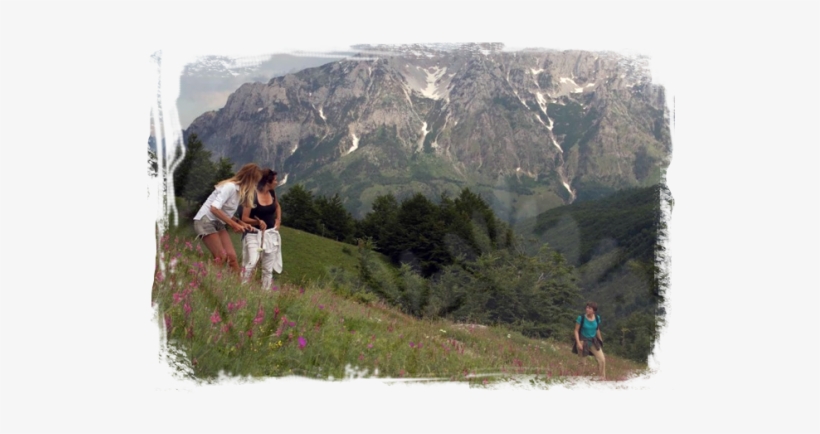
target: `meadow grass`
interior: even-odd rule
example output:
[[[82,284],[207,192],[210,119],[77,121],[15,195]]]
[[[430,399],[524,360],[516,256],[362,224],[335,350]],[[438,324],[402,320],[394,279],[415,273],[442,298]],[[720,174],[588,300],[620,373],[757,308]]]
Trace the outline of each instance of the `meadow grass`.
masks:
[[[179,233],[163,236],[159,248],[165,271],[157,270],[151,298],[158,308],[158,320],[165,329],[169,347],[182,355],[178,369],[199,380],[216,380],[220,375],[262,377],[295,375],[313,378],[338,379],[350,377],[353,371],[364,377],[409,378],[469,382],[480,385],[530,375],[544,385],[574,377],[592,377],[598,372],[594,358],[582,359],[571,353],[568,342],[532,339],[501,327],[454,323],[440,319],[421,319],[408,315],[380,301],[362,303],[325,287],[321,279],[310,279],[311,272],[321,272],[325,261],[349,261],[344,266],[353,266],[355,258],[342,252],[314,252],[305,244],[295,244],[290,251],[283,240],[284,267],[296,268],[289,283],[276,274],[273,288],[261,289],[258,278],[246,284],[226,267],[213,263],[201,242]],[[644,370],[645,366],[607,354],[607,379],[621,381]],[[290,229],[282,228],[283,239],[287,239]],[[312,240],[320,247],[330,240]]]

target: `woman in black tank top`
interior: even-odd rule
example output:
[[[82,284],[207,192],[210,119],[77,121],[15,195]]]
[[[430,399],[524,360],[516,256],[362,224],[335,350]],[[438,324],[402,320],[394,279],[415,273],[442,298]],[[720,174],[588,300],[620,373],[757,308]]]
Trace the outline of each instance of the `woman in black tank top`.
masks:
[[[281,208],[276,197],[274,190],[278,183],[276,170],[264,169],[262,178],[257,186],[254,203],[254,208],[245,208],[242,212],[242,221],[253,226],[265,234],[261,235],[252,233],[243,237],[243,263],[245,270],[244,276],[247,281],[250,277],[261,255],[262,263],[262,280],[263,288],[269,289],[272,281],[272,274],[274,262],[274,254],[265,251],[263,244],[270,245],[263,239],[277,236],[281,220]]]

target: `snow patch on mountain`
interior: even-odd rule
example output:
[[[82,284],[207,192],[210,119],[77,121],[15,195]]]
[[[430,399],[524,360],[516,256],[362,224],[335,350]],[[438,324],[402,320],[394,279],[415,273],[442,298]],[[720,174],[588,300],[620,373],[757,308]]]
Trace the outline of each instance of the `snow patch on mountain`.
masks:
[[[353,145],[345,154],[345,155],[349,155],[350,154],[358,148],[359,139],[355,134],[351,133],[351,136]]]
[[[426,82],[427,86],[423,89],[419,90],[425,97],[436,100],[441,98],[443,92],[440,92],[440,90],[436,83],[445,73],[447,68],[445,67],[441,69],[434,67],[424,71],[426,72]]]
[[[430,131],[431,130],[427,130],[427,123],[425,122],[424,121],[421,130],[421,134],[422,134],[417,146],[420,152],[423,148],[424,141],[426,137],[426,136]]]

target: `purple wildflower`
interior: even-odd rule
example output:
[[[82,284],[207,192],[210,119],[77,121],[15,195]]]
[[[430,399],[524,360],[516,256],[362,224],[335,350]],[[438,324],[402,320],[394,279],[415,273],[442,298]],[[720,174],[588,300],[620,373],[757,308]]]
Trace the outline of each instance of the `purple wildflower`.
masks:
[[[299,336],[298,339],[298,345],[299,349],[304,349],[307,343],[305,338],[301,336]]]

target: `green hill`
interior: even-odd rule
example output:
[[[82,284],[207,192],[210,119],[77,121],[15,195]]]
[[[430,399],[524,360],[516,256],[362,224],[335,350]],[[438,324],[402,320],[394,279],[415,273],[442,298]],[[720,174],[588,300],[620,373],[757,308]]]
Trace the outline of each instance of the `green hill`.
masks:
[[[358,261],[356,253],[357,247],[352,245],[339,242],[303,231],[281,226],[280,233],[282,240],[283,272],[279,274],[274,273],[274,281],[283,283],[300,284],[327,278],[329,270],[340,269],[356,274]],[[185,221],[180,226],[172,228],[169,234],[172,238],[176,237],[191,240],[195,237],[192,226]],[[234,247],[241,263],[242,249],[241,234],[229,231]],[[382,255],[375,254],[386,262],[390,262]],[[200,250],[206,248],[199,240]],[[257,266],[257,278],[259,273]]]
[[[546,340],[531,339],[503,327],[490,327],[433,319],[417,319],[379,301],[362,302],[327,285],[317,274],[327,273],[330,263],[343,268],[354,267],[357,247],[348,246],[355,253],[348,255],[343,244],[282,228],[285,267],[289,281],[302,284],[287,283],[284,272],[274,291],[263,290],[257,285],[242,285],[234,274],[211,263],[209,253],[182,227],[163,237],[158,248],[164,253],[164,272],[158,269],[151,298],[158,308],[158,322],[165,327],[169,352],[178,356],[175,365],[183,375],[206,381],[214,380],[221,374],[259,377],[293,375],[338,380],[357,372],[365,376],[465,381],[476,384],[525,378],[538,385],[595,375],[597,365],[591,357],[583,360],[572,354],[566,339]],[[609,380],[624,380],[645,370],[645,365],[607,355],[607,375]]]

